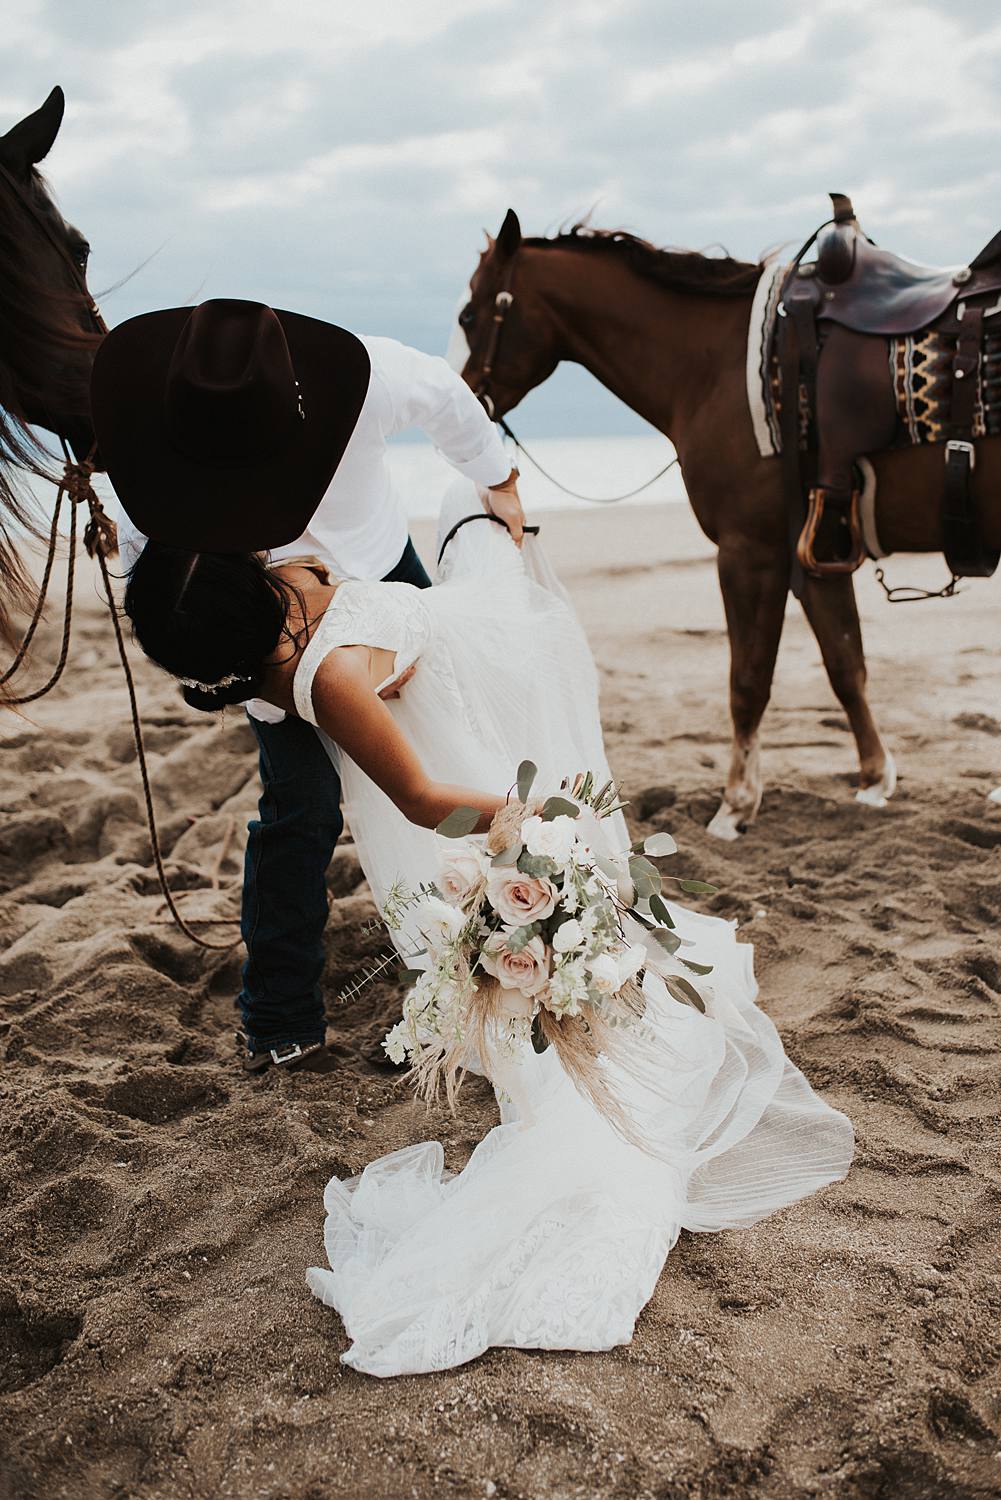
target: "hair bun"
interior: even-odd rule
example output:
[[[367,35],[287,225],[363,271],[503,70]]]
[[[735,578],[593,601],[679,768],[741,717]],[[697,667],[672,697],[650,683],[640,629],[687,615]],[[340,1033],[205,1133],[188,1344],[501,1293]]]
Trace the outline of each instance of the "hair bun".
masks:
[[[189,706],[204,712],[216,712],[230,706],[242,704],[254,696],[255,679],[234,682],[226,686],[207,690],[188,686],[182,687],[182,697]]]

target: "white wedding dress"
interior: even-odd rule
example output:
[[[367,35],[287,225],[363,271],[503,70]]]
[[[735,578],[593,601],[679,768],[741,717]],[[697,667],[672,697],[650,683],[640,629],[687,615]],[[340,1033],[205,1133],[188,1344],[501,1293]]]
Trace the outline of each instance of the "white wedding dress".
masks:
[[[615,1083],[645,1148],[626,1141],[569,1082],[552,1050],[537,1055],[528,1043],[495,1047],[490,1070],[502,1115],[459,1174],[445,1172],[441,1145],[424,1141],[375,1161],[353,1180],[330,1179],[325,1194],[327,1268],[309,1269],[307,1283],[317,1297],[338,1310],[352,1343],[342,1359],[356,1369],[383,1377],[453,1367],[493,1346],[598,1350],[627,1342],[681,1229],[708,1231],[748,1225],[845,1175],[853,1153],[852,1125],[818,1098],[786,1056],[772,1022],[756,1005],[750,946],[736,943],[734,924],[670,906],[688,957],[714,967],[696,982],[706,1001],[706,1015],[671,999],[658,973],[687,971],[659,951],[646,968],[647,1011],[631,1045],[636,1057]],[[362,644],[396,651],[396,675],[413,662],[417,671],[390,706],[434,779],[506,794],[523,758],[540,767],[535,790],[545,794],[580,769],[607,776],[594,663],[578,621],[536,542],[528,538],[521,554],[496,524],[482,519],[461,528],[449,544],[435,588],[347,580],[341,584],[303,654],[294,685],[298,714],[313,723],[311,684],[319,663],[337,645]],[[412,826],[359,768],[339,754],[347,817],[376,901],[401,877],[413,887],[435,878],[443,843],[435,833]],[[474,490],[461,482],[446,497],[441,536],[459,516],[480,510]],[[622,823],[611,831],[620,849],[628,843]]]

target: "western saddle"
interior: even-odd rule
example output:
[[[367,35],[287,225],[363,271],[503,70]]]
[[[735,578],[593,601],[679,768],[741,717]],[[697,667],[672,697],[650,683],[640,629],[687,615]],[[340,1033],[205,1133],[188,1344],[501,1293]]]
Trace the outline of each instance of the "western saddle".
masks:
[[[900,421],[895,379],[890,366],[888,343],[934,334],[936,348],[947,351],[941,420],[932,441],[944,441],[942,547],[955,576],[991,576],[1000,556],[983,545],[970,483],[975,461],[974,437],[984,435],[984,410],[1001,402],[1001,232],[964,268],[942,270],[915,265],[875,245],[861,230],[848,197],[832,193],[833,216],[811,236],[790,266],[782,285],[776,342],[781,388],[780,426],[794,565],[793,589],[800,594],[804,572],[820,577],[854,572],[866,558],[859,515],[859,458],[912,440]],[[815,261],[802,260],[815,241]]]

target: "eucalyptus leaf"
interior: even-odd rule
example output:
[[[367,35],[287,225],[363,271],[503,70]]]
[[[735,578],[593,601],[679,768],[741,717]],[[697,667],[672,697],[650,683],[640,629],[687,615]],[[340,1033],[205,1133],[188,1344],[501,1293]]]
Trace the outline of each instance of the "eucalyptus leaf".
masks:
[[[417,983],[423,975],[425,971],[405,968],[398,971],[397,978],[401,981],[411,985]]]
[[[613,883],[617,883],[622,873],[616,865],[610,860],[602,856],[594,854],[594,862],[597,868]]]
[[[478,809],[460,805],[451,812],[437,825],[436,832],[443,837],[456,839],[465,837],[474,830],[482,815]]]
[[[508,934],[506,941],[506,945],[509,951],[515,953],[520,951],[537,935],[539,927],[536,922],[518,927]]]
[[[681,945],[681,941],[676,933],[663,928],[653,928],[652,935],[666,952],[673,955]]]
[[[526,852],[518,856],[517,867],[522,873],[537,876],[550,876],[556,872],[556,863],[552,858],[542,855],[533,855]]]
[[[639,899],[645,899],[655,894],[659,894],[662,887],[662,880],[659,872],[653,864],[642,856],[632,856],[629,860],[629,872]]]
[[[665,832],[658,832],[646,838],[643,844],[643,851],[646,855],[654,857],[664,857],[677,853],[677,844],[671,835]]]
[[[534,762],[526,759],[519,766],[517,776],[517,789],[519,800],[523,803],[527,802],[533,784],[537,775],[538,769]]]
[[[503,867],[516,865],[522,850],[521,842],[516,842],[493,857],[492,865]]]
[[[691,894],[704,894],[711,895],[717,893],[718,888],[709,883],[697,880],[681,879],[679,883],[681,891]]]
[[[713,969],[713,965],[704,965],[684,958],[680,960],[685,966],[698,975],[703,976],[711,973]]]
[[[650,910],[654,917],[667,928],[674,929],[675,925],[668,908],[661,896],[655,893],[649,897]]]
[[[543,821],[551,821],[560,816],[565,816],[575,819],[579,816],[580,808],[576,803],[555,795],[549,797],[544,804],[541,815]]]
[[[697,1009],[702,1014],[706,1014],[706,1005],[698,990],[688,981],[680,976],[673,975],[664,977],[666,986],[674,998]]]

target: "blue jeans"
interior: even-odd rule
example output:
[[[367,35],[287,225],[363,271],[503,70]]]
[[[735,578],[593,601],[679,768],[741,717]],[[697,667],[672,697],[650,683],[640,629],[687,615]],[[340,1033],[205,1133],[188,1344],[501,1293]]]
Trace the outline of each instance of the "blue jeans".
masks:
[[[249,719],[259,744],[262,789],[258,818],[249,823],[245,863],[241,927],[247,954],[238,1002],[249,1041],[257,1051],[288,1042],[324,1041],[326,1020],[320,984],[324,961],[323,934],[329,909],[325,875],[343,827],[340,778],[314,727],[291,715],[277,725]],[[430,581],[410,539],[398,563],[385,579],[429,587]]]

